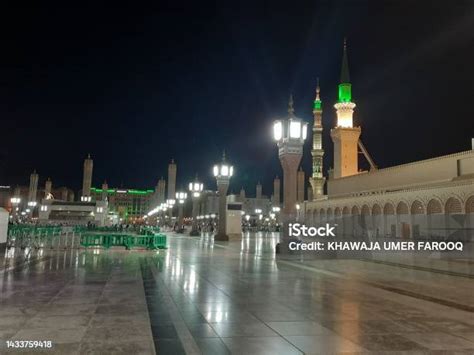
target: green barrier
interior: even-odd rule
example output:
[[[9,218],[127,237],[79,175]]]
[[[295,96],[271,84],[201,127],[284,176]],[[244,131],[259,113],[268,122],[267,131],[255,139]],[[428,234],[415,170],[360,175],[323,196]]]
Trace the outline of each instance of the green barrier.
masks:
[[[108,249],[111,247],[124,247],[128,250],[135,248],[144,248],[149,250],[162,249],[166,249],[166,236],[161,234],[149,235],[140,235],[118,234],[103,234],[85,233],[81,236],[80,245],[84,247],[101,247]]]

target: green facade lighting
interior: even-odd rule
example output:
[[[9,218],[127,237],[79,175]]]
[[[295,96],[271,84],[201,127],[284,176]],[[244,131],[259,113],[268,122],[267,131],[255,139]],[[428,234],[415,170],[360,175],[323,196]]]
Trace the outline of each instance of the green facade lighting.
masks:
[[[153,190],[140,190],[134,189],[130,189],[126,191],[128,194],[141,195],[145,195],[151,193],[153,193]]]
[[[351,102],[352,97],[351,96],[351,84],[349,83],[341,83],[340,85],[339,83],[338,102],[342,103],[345,102]]]
[[[154,193],[154,190],[152,189],[143,190],[133,189],[129,189],[127,190],[120,190],[121,193],[124,193],[134,195],[145,195]],[[95,193],[102,193],[103,191],[103,189],[91,187],[91,191]],[[105,191],[109,194],[113,194],[117,192],[117,189],[108,189]]]
[[[102,193],[103,191],[103,189],[102,189],[91,187],[91,191],[97,193]],[[110,194],[115,192],[115,189],[107,189],[107,193],[109,193]]]

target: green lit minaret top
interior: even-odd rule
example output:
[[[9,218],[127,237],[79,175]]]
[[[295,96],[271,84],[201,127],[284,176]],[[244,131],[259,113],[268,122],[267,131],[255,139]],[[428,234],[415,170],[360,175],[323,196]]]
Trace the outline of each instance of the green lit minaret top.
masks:
[[[351,102],[351,85],[349,75],[348,61],[347,54],[347,50],[346,39],[344,39],[344,44],[342,64],[341,73],[340,83],[339,85],[338,102]]]
[[[316,96],[316,97],[313,104],[313,111],[322,110],[322,103],[320,99],[320,95],[319,78],[317,78]]]

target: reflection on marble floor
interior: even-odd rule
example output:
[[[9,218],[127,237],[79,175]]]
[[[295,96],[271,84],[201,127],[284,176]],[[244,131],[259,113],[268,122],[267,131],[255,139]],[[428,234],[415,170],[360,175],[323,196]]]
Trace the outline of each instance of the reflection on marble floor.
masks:
[[[109,353],[168,354],[193,353],[216,354],[313,354],[355,353],[360,354],[425,354],[474,353],[474,283],[472,261],[432,259],[424,255],[419,260],[399,258],[369,260],[323,260],[275,259],[274,250],[279,235],[267,234],[245,235],[242,242],[214,243],[209,236],[195,238],[169,234],[169,250],[159,252],[160,260],[156,256],[156,252],[112,250],[106,251],[45,251],[40,255],[33,252],[25,259],[21,251],[1,259],[0,274],[0,353],[5,350],[5,339],[52,340],[55,344],[54,353]]]

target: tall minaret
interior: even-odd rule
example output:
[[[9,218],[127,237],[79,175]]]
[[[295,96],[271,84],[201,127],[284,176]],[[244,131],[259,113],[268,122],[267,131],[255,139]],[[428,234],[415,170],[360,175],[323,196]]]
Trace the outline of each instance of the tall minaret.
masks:
[[[243,187],[241,187],[240,194],[240,202],[244,203],[243,202],[245,201],[246,195],[245,191]]]
[[[172,159],[168,167],[168,199],[175,199],[176,185],[176,179],[177,167],[174,161],[174,159]]]
[[[106,201],[107,200],[108,192],[108,185],[107,181],[104,181],[102,185],[102,190],[101,199],[102,201]]]
[[[88,153],[88,157],[84,160],[83,175],[83,179],[82,196],[88,197],[92,194],[90,194],[92,181],[93,165],[93,161]]]
[[[300,165],[300,168],[297,174],[297,202],[300,203],[304,202],[305,186],[305,174]]]
[[[318,77],[316,89],[316,96],[313,105],[313,110],[314,122],[312,132],[313,130],[313,144],[311,152],[312,158],[312,174],[310,178],[310,182],[312,189],[312,196],[311,200],[316,200],[320,198],[324,195],[324,191],[325,179],[323,175],[323,162],[324,150],[322,146],[322,134],[323,130],[322,121],[322,103],[320,97],[320,92],[319,79]],[[308,200],[310,200],[310,196],[308,194]]]
[[[28,198],[28,202],[36,202],[37,196],[38,181],[39,177],[35,169],[32,174],[30,176],[30,181]]]
[[[47,198],[50,196],[52,188],[52,182],[50,178],[48,177],[47,181],[45,183],[44,197]]]
[[[351,85],[349,75],[346,40],[344,41],[343,58],[342,62],[341,77],[338,94],[338,101],[334,106],[337,112],[337,126],[331,130],[331,135],[334,145],[334,178],[338,178],[358,174],[358,143],[361,132],[360,127],[353,127],[353,112],[356,105],[351,100]]]
[[[280,180],[278,176],[276,176],[273,182],[273,205],[276,206],[280,206],[280,201],[281,203],[280,197],[280,193],[281,187]]]
[[[163,178],[164,177],[161,177],[157,185],[157,200],[158,204],[164,203],[165,201],[166,182]]]
[[[259,181],[258,184],[256,186],[256,197],[257,199],[261,199],[262,197],[262,186]]]

